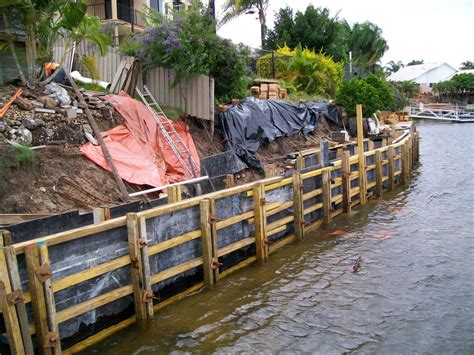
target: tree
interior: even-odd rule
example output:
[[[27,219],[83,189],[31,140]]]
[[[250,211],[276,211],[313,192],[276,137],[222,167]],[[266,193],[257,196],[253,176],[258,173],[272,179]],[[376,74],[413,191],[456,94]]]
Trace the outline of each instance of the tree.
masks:
[[[424,64],[424,60],[412,60],[406,64],[406,66],[410,66]]]
[[[388,75],[392,74],[404,67],[404,65],[401,61],[395,62],[393,60],[389,62],[388,62],[385,67],[385,71],[387,74]]]
[[[462,63],[461,64],[460,70],[461,68],[461,70],[465,70],[474,69],[474,62],[470,61],[466,61]]]
[[[265,40],[266,30],[266,13],[269,4],[269,0],[226,0],[225,4],[223,9],[225,14],[220,22],[219,26],[220,26],[241,15],[246,14],[253,14],[257,13],[260,24],[261,40],[262,48]]]
[[[339,61],[343,59],[347,56],[347,38],[350,28],[348,24],[343,20],[339,20],[338,15],[330,16],[329,9],[309,5],[304,12],[298,11],[295,16],[292,9],[288,7],[280,10],[276,16],[274,28],[272,31],[268,31],[265,45],[267,49],[275,50],[279,47],[283,47],[285,44],[293,48],[300,44],[304,47],[332,56],[335,60]]]
[[[348,45],[349,49],[352,53],[353,59],[355,64],[360,67],[366,69],[370,72],[374,72],[375,65],[389,48],[387,43],[382,34],[382,30],[375,24],[367,21],[363,23],[356,23],[353,27],[348,38]]]
[[[103,55],[106,48],[111,42],[111,37],[102,32],[99,19],[86,15],[87,5],[84,1],[71,2],[67,0],[4,0],[0,5],[0,12],[8,19],[15,23],[17,30],[24,32],[25,40],[28,85],[33,86],[38,84],[43,85],[50,81],[51,77],[44,82],[38,83],[40,72],[37,68],[42,68],[42,64],[51,61],[53,44],[62,35],[66,40],[66,48],[60,64],[62,64],[72,48],[74,43],[78,43],[84,39],[95,43]]]

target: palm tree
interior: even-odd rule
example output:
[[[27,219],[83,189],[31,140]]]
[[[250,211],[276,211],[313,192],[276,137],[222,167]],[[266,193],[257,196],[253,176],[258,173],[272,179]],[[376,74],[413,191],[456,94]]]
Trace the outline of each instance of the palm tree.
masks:
[[[266,30],[266,13],[269,4],[269,0],[226,0],[223,9],[225,14],[218,26],[220,26],[241,15],[246,14],[253,14],[258,13],[258,18],[260,23],[261,37],[261,45],[263,46],[265,40]]]
[[[402,61],[394,62],[393,60],[389,62],[388,62],[385,67],[385,70],[387,74],[388,75],[392,74],[404,67],[404,65]]]
[[[355,62],[358,66],[367,68],[372,72],[375,65],[389,48],[387,42],[383,37],[381,28],[374,24],[368,21],[363,23],[357,23],[354,25],[348,38],[348,43],[349,49],[352,53]]]

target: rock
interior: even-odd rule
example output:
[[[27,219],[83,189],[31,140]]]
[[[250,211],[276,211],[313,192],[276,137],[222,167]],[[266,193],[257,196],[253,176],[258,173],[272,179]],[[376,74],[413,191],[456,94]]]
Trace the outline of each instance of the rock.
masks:
[[[5,122],[1,121],[0,122],[0,133],[1,133],[5,132],[7,128],[7,124]]]
[[[38,101],[34,100],[31,101],[31,102],[34,108],[44,108],[44,104]],[[49,96],[48,99],[50,99]]]
[[[30,100],[27,99],[22,97],[17,97],[14,101],[14,102],[20,109],[29,111],[33,109],[33,105]]]
[[[31,133],[27,128],[23,127],[20,127],[16,129],[12,129],[9,133],[9,138],[15,142],[26,146],[30,146],[33,138]]]
[[[33,130],[37,128],[41,125],[42,121],[38,120],[36,120],[32,117],[27,117],[22,122],[25,127],[30,130]]]
[[[47,191],[45,187],[40,187],[39,190],[44,193]]]
[[[58,106],[57,105],[56,101],[52,98],[48,96],[43,96],[39,98],[39,102],[43,105],[44,108],[49,109],[53,109]]]
[[[63,88],[57,84],[53,82],[45,86],[44,93],[55,100],[57,104],[62,105],[67,105],[71,103],[71,99],[67,91]]]

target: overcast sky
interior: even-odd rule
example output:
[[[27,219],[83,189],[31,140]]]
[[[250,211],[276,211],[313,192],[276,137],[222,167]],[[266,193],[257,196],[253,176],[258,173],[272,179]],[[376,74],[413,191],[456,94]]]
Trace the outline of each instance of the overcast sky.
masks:
[[[400,60],[406,63],[413,59],[423,59],[425,63],[440,62],[446,62],[456,67],[463,61],[468,60],[474,61],[474,0],[399,0],[395,1],[367,0],[270,0],[270,6],[267,15],[269,29],[273,27],[274,15],[279,8],[290,6],[296,11],[305,9],[309,4],[329,8],[332,15],[341,10],[339,17],[344,18],[351,24],[368,20],[375,23],[381,28],[390,48],[382,59],[383,64],[392,60],[396,61]],[[218,33],[223,37],[229,38],[237,43],[242,42],[252,47],[260,47],[260,34],[259,23],[255,15],[246,15],[233,20],[219,29]],[[225,0],[216,0],[216,10],[219,16],[222,12],[222,6]]]

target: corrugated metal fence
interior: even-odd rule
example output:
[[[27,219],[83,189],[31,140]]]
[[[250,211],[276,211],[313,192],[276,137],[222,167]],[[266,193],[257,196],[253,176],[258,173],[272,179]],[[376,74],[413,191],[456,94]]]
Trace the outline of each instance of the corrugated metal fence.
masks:
[[[213,121],[214,119],[214,80],[206,76],[200,76],[193,79],[185,85],[179,85],[173,88],[171,85],[172,79],[172,74],[170,70],[162,68],[155,68],[147,72],[144,82],[161,105],[175,107],[179,108],[189,115],[203,119]],[[81,43],[76,52],[80,55],[87,55],[95,57],[101,80],[111,82],[115,75],[122,60],[132,63],[134,58],[122,54],[114,47],[109,47],[105,56],[101,56],[95,45],[88,43]],[[59,40],[53,48],[53,59],[59,63],[63,55],[65,48],[64,40]]]

